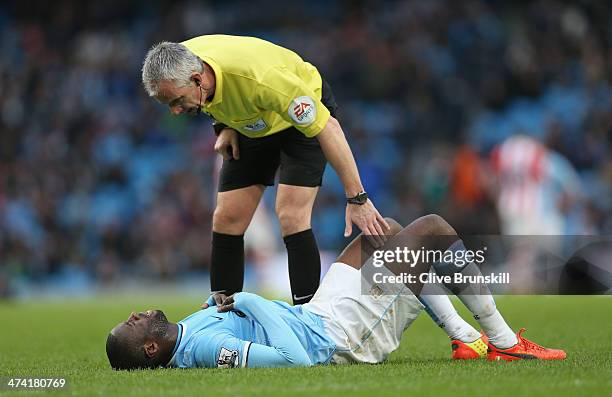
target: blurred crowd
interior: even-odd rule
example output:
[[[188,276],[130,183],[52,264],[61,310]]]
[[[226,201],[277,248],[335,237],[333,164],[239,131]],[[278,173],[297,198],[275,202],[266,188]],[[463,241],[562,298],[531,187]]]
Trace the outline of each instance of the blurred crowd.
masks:
[[[212,149],[215,138],[208,118],[171,117],[168,110],[146,96],[140,82],[140,66],[149,46],[162,40],[179,41],[202,34],[221,33],[257,36],[292,49],[318,67],[332,87],[340,107],[340,119],[355,154],[364,184],[381,212],[405,222],[432,211],[446,216],[461,234],[612,234],[612,9],[606,2],[540,0],[527,3],[504,1],[310,1],[306,3],[225,1],[109,1],[2,2],[0,11],[0,294],[8,292],[11,279],[43,280],[60,274],[83,274],[107,284],[126,274],[140,277],[171,278],[208,268],[217,158]],[[344,192],[329,166],[315,207],[313,225],[321,249],[336,251],[344,245]],[[280,239],[279,229],[272,224],[272,234]],[[249,258],[258,256],[254,245]]]

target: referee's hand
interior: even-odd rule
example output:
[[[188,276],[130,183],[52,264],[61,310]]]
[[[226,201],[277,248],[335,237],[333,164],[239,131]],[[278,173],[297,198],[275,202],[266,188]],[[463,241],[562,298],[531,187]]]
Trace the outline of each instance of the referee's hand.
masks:
[[[390,231],[390,226],[374,206],[368,198],[366,203],[362,205],[351,204],[347,204],[345,222],[346,222],[344,234],[346,238],[352,234],[352,223],[356,224],[375,248],[379,248],[383,246],[387,239],[386,233]]]
[[[228,128],[222,130],[217,138],[214,148],[215,151],[222,156],[224,160],[228,160],[232,159],[239,160],[239,154],[238,133],[234,129]]]

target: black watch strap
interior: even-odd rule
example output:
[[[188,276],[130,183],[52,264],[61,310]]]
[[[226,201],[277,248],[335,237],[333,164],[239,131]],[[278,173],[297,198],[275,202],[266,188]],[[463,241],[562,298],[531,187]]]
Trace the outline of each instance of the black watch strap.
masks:
[[[362,205],[366,203],[368,199],[368,194],[364,191],[360,191],[357,195],[353,197],[347,198],[347,203],[352,204],[358,205]]]
[[[213,123],[213,128],[216,136],[219,136],[222,130],[226,128],[228,128],[228,126],[222,123],[216,121],[214,122]]]

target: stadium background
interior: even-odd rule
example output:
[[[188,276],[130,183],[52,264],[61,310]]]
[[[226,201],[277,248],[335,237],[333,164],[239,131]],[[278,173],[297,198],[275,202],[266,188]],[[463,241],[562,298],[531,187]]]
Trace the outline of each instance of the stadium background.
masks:
[[[150,283],[190,288],[204,296],[208,290],[209,243],[217,164],[212,128],[206,118],[171,117],[169,111],[146,96],[140,82],[140,67],[148,47],[161,40],[180,41],[200,34],[221,33],[258,36],[292,49],[317,66],[332,86],[341,108],[341,118],[366,187],[381,212],[405,222],[429,212],[441,213],[462,233],[497,233],[509,229],[500,215],[500,180],[491,181],[497,167],[493,150],[512,136],[523,135],[534,139],[522,142],[547,154],[558,178],[541,181],[549,195],[529,233],[578,234],[612,234],[612,52],[612,9],[604,2],[543,0],[526,3],[495,1],[413,1],[331,2],[319,0],[297,3],[288,2],[208,1],[2,2],[0,11],[0,296],[32,297],[41,295],[78,296]],[[251,289],[283,291],[284,248],[272,213],[273,188],[265,195],[268,210],[259,214],[249,238],[247,281]],[[344,208],[343,190],[330,166],[315,206],[313,228],[327,259],[343,246]],[[519,145],[509,154],[511,163],[529,168],[537,159],[524,159],[525,147]],[[553,227],[538,229],[538,220],[561,219]]]

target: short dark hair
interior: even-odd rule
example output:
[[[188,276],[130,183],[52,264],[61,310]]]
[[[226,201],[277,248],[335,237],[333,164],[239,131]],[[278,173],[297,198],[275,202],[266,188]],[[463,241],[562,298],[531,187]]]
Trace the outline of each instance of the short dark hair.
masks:
[[[121,338],[109,333],[106,343],[106,351],[111,367],[116,370],[127,370],[151,368],[157,367],[153,358],[147,356],[143,346],[139,346],[127,338]]]

